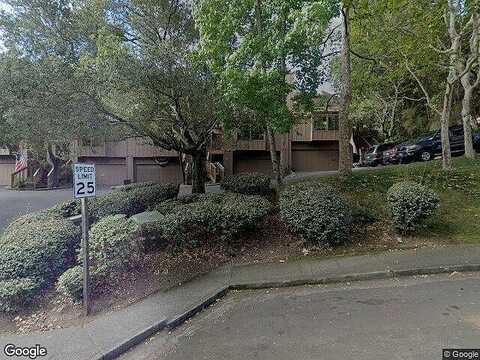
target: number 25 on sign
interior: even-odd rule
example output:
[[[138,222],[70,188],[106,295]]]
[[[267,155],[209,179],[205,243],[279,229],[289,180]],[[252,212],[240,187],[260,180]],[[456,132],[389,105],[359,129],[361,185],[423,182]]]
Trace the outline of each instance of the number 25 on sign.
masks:
[[[96,194],[96,180],[95,165],[89,164],[74,164],[74,197],[77,198],[94,197]]]

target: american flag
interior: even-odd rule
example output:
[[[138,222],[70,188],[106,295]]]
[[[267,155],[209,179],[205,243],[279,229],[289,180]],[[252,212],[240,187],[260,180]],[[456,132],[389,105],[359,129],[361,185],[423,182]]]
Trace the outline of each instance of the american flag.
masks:
[[[28,160],[27,153],[23,151],[16,154],[15,171],[16,172],[26,169],[28,166]]]

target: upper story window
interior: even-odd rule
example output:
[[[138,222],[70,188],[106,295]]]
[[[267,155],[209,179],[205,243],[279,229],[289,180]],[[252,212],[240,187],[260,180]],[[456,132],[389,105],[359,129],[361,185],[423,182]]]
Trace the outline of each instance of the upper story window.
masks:
[[[338,130],[338,113],[314,113],[313,116],[313,122],[314,120],[313,126],[315,130]]]
[[[84,147],[96,147],[103,146],[104,142],[104,141],[103,137],[86,137],[81,139],[81,145]]]
[[[239,131],[238,135],[238,139],[241,140],[264,140],[265,136],[263,131],[259,129],[244,129]]]

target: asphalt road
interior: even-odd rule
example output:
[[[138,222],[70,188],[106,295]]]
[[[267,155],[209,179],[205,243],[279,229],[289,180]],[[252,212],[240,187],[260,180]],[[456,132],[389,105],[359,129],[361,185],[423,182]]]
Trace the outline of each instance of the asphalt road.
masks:
[[[342,285],[318,286],[237,292],[232,293],[172,332],[162,332],[123,356],[123,360],[163,359],[202,360],[239,359],[284,360],[341,360],[430,359],[435,360],[442,359],[442,348],[480,348],[480,273],[470,274],[457,274],[365,282]]]
[[[45,191],[17,191],[9,190],[4,187],[0,187],[0,234],[3,230],[11,221],[19,216],[32,212],[48,208],[58,203],[72,199],[73,195],[72,189],[68,189]],[[107,189],[97,189],[98,194],[105,192]]]

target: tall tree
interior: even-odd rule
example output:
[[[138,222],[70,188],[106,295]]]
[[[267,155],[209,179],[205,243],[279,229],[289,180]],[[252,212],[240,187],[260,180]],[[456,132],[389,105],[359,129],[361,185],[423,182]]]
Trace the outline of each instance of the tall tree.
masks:
[[[140,135],[149,137],[154,144],[168,150],[172,149],[191,156],[193,161],[193,193],[205,192],[207,149],[212,130],[220,124],[222,116],[228,113],[228,108],[217,90],[215,77],[198,59],[196,52],[198,37],[194,25],[190,7],[187,3],[173,0],[152,1],[148,0],[128,1],[119,0],[111,3],[103,8],[105,24],[98,33],[96,44],[98,50],[95,55],[82,57],[83,73],[93,86],[88,91],[93,99],[98,110],[111,120],[127,126]]]
[[[330,56],[325,46],[326,32],[329,22],[336,12],[336,3],[327,1],[329,6],[315,2],[296,0],[243,0],[232,3],[226,0],[197,0],[195,4],[195,15],[200,29],[201,51],[210,66],[220,79],[220,86],[231,102],[244,111],[252,113],[257,125],[265,131],[269,139],[272,167],[278,183],[281,183],[281,173],[274,140],[275,134],[289,131],[294,121],[287,105],[287,95],[296,88],[303,95],[302,100],[308,100],[315,96],[321,76],[320,65],[323,59]]]
[[[343,1],[341,5],[341,19],[342,23],[341,32],[340,70],[340,102],[339,125],[339,174],[344,177],[349,176],[352,171],[352,153],[350,145],[350,141],[352,136],[352,123],[350,117],[350,107],[352,100],[352,86],[351,63],[350,32],[350,11],[351,3],[348,1]]]
[[[149,0],[135,0],[89,1],[73,2],[60,0],[52,2],[39,2],[28,0],[11,1],[14,12],[3,15],[2,22],[6,37],[6,44],[16,49],[22,57],[32,62],[44,62],[48,59],[53,59],[64,74],[62,85],[48,88],[65,109],[72,100],[76,105],[89,110],[85,117],[94,119],[100,124],[122,124],[136,135],[149,137],[155,145],[190,155],[193,160],[193,192],[205,192],[207,147],[211,132],[226,109],[223,100],[216,91],[215,79],[204,66],[196,61],[195,50],[198,41],[189,4],[174,0],[153,1]],[[68,124],[71,115],[66,111],[63,120]],[[41,78],[48,84],[48,76]]]
[[[456,25],[453,29],[455,35],[460,41],[467,42],[467,46],[460,45],[456,48],[455,59],[456,72],[464,75],[459,78],[463,89],[462,112],[461,112],[464,130],[465,148],[465,157],[472,159],[475,157],[472,138],[472,102],[473,94],[480,84],[480,5],[477,0],[469,3],[467,8],[463,9],[462,3],[455,4],[452,0],[449,5],[452,8],[451,13],[455,18]],[[466,32],[469,41],[462,40]],[[476,72],[472,71],[475,65],[477,68]],[[456,26],[461,29],[456,32]]]

